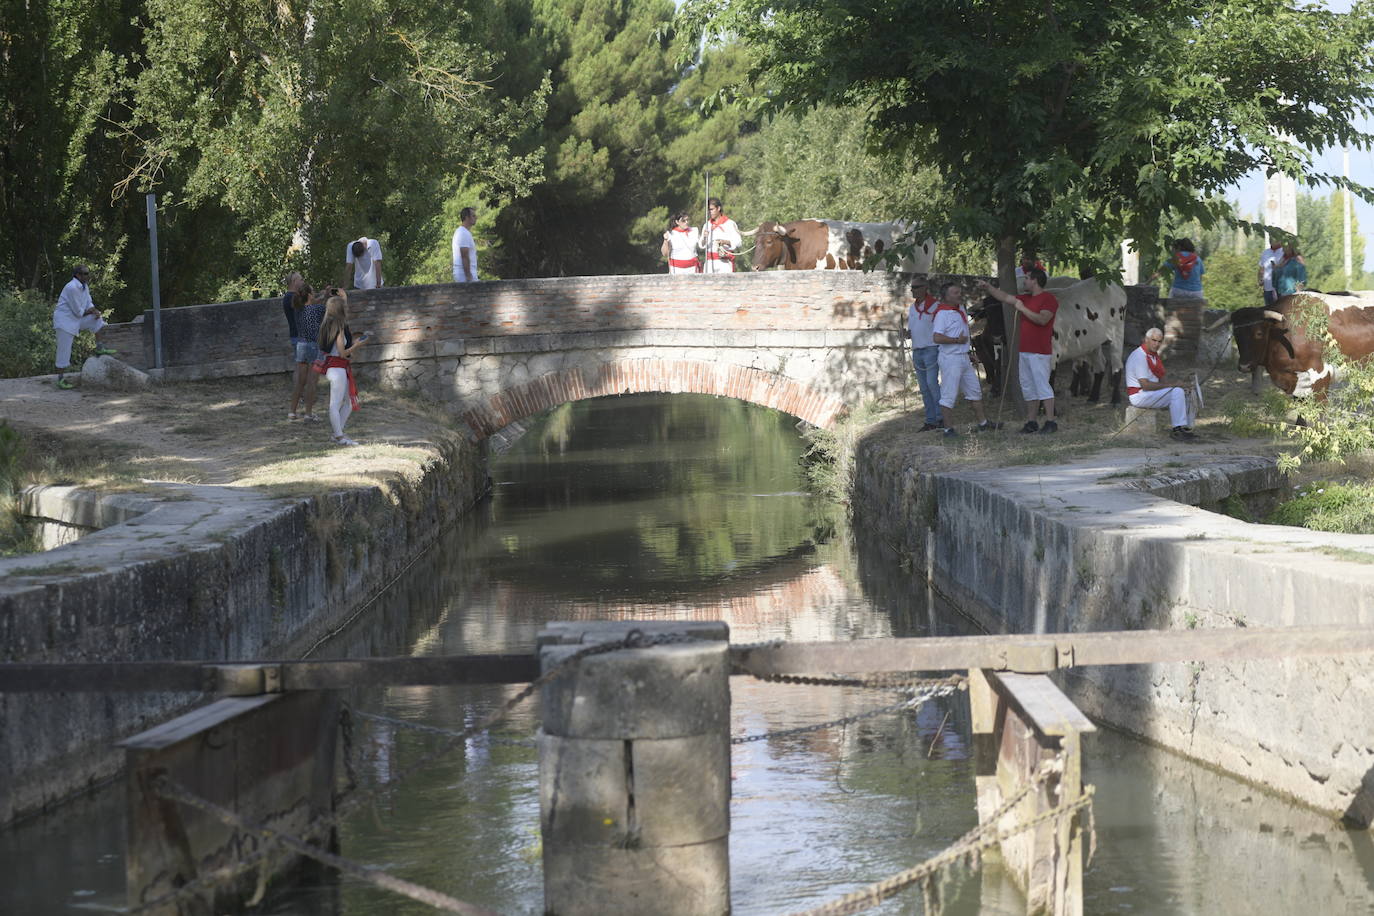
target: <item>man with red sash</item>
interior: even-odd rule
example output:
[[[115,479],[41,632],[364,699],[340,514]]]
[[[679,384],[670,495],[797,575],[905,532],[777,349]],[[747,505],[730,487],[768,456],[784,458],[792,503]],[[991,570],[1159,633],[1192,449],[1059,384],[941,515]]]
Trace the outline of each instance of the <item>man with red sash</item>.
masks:
[[[1195,441],[1199,438],[1191,431],[1190,409],[1185,390],[1181,386],[1164,383],[1165,369],[1158,352],[1165,338],[1161,329],[1151,328],[1145,332],[1141,345],[1128,356],[1123,370],[1129,403],[1134,407],[1148,409],[1169,409],[1171,417],[1171,438],[1180,441]]]
[[[721,203],[717,197],[708,198],[708,222],[701,232],[701,246],[705,251],[706,258],[703,269],[704,273],[731,273],[734,269],[735,252],[742,246],[742,238],[736,222],[724,215]]]
[[[976,432],[999,429],[1002,424],[988,421],[982,403],[981,386],[971,359],[968,317],[962,306],[964,296],[961,284],[947,281],[941,289],[940,304],[936,311],[931,338],[939,348],[938,354],[940,399],[944,435],[951,437],[958,435],[949,423],[950,413],[961,393],[971,405],[978,420]]]
[[[662,254],[669,261],[669,274],[687,274],[700,272],[700,264],[697,258],[697,250],[699,246],[699,234],[696,228],[690,226],[690,216],[684,212],[679,212],[673,216],[668,230],[663,233]]]
[[[979,281],[978,287],[1004,304],[1011,305],[1019,314],[1017,331],[1018,375],[1026,411],[1026,421],[1021,433],[1054,433],[1058,430],[1054,407],[1054,392],[1049,380],[1053,365],[1053,327],[1059,304],[1055,296],[1044,289],[1048,279],[1043,268],[1031,267],[1025,274],[1028,293],[1014,296],[1004,292],[985,281]],[[1036,419],[1042,406],[1046,417],[1044,425],[1040,427]]]

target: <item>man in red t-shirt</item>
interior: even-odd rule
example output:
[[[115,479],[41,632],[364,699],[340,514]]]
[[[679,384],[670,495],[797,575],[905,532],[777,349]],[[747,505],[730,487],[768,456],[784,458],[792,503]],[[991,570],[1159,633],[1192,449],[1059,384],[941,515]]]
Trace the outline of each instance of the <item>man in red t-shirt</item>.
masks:
[[[1012,296],[984,281],[979,281],[979,286],[985,293],[1014,308],[1020,316],[1017,328],[1019,379],[1028,417],[1021,433],[1054,433],[1058,430],[1054,410],[1054,393],[1048,378],[1053,367],[1053,326],[1059,303],[1056,297],[1043,289],[1048,279],[1043,268],[1033,268],[1026,272],[1027,294]],[[1038,411],[1043,406],[1047,420],[1042,427],[1037,422]]]

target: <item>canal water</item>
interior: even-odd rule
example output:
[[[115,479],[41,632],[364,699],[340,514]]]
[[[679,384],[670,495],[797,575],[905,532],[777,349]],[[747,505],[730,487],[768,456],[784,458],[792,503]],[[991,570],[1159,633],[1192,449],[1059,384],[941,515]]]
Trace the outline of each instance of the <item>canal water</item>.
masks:
[[[494,495],[423,558],[350,628],[316,651],[317,657],[525,652],[547,621],[573,619],[725,619],[736,642],[776,639],[803,641],[965,634],[970,626],[955,610],[931,606],[877,532],[851,528],[837,508],[804,493],[799,461],[804,445],[787,416],[727,399],[665,394],[567,404],[547,414],[493,466]],[[941,850],[976,824],[967,703],[959,696],[931,700],[918,709],[737,745],[733,752],[730,856],[734,913],[764,915],[806,909],[899,871]],[[1348,833],[1325,817],[1108,731],[1085,742],[1085,780],[1096,785],[1097,852],[1085,878],[1086,913],[1191,914],[1374,913],[1374,848],[1368,834]],[[445,739],[411,725],[457,731],[479,720],[519,690],[518,687],[400,688],[351,694],[347,702],[376,718],[359,718],[350,742],[359,781],[378,790],[377,800],[341,826],[343,854],[475,904],[512,914],[542,913],[537,786],[536,703],[526,702],[490,733],[469,739],[434,765],[411,774],[408,765]],[[47,818],[0,833],[0,915],[116,911],[123,905],[122,790],[111,786]],[[747,737],[836,720],[894,702],[891,693],[850,688],[775,685],[732,678],[733,734]],[[426,907],[355,882],[316,876],[272,892],[255,912],[314,916],[428,913]],[[948,914],[1021,914],[1021,900],[996,867],[948,874],[941,890]],[[907,893],[872,912],[920,913],[919,894]]]

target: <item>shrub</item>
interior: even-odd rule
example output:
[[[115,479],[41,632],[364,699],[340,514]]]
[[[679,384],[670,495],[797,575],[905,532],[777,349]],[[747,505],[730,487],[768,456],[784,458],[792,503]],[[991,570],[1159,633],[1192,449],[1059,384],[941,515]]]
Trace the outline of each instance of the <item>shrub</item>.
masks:
[[[1317,481],[1306,485],[1297,491],[1292,499],[1280,505],[1265,521],[1270,524],[1289,525],[1324,531],[1350,533],[1374,534],[1374,486]]]
[[[35,291],[0,289],[0,377],[13,378],[52,373],[57,338],[51,323],[55,303]],[[93,335],[83,334],[75,342],[72,355],[72,366],[79,367],[94,350]]]

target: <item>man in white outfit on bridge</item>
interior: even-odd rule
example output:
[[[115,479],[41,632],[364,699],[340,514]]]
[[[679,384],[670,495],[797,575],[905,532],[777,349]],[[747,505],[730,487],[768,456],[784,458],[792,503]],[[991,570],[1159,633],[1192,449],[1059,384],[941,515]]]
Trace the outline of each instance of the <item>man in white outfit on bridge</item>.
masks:
[[[1187,394],[1182,386],[1164,383],[1165,370],[1158,352],[1164,342],[1164,334],[1160,328],[1150,328],[1144,334],[1141,345],[1128,356],[1124,366],[1124,377],[1129,403],[1134,407],[1145,409],[1169,409],[1171,417],[1171,438],[1180,441],[1194,441],[1198,438],[1191,430],[1192,421]]]
[[[718,198],[713,197],[708,199],[708,221],[701,233],[700,247],[705,251],[706,258],[703,267],[703,273],[732,273],[736,253],[742,246],[742,237],[736,223],[723,213],[722,204]]]
[[[697,229],[690,226],[690,216],[685,212],[679,212],[672,217],[668,230],[663,233],[662,254],[668,260],[669,274],[694,274],[700,272],[700,263],[697,257],[697,252],[699,245],[699,234]]]
[[[66,391],[75,387],[64,376],[70,366],[72,346],[82,331],[98,332],[107,325],[92,301],[88,285],[89,271],[85,265],[77,265],[74,269],[72,278],[61,291],[53,316],[53,324],[56,334],[55,368],[58,378],[55,386]],[[116,350],[96,344],[95,355],[115,355]]]
[[[477,261],[477,252],[471,228],[475,223],[475,208],[465,206],[460,213],[460,226],[456,229],[452,239],[452,273],[454,282],[476,282],[478,278]]]

